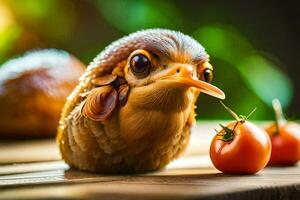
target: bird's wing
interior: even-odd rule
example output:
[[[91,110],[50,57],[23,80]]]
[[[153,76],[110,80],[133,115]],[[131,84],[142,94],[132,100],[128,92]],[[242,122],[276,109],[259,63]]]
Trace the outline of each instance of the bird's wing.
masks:
[[[125,146],[120,144],[120,136],[118,128],[112,124],[119,124],[114,122],[114,120],[118,120],[116,116],[112,116],[107,124],[103,124],[95,122],[89,119],[84,117],[81,113],[81,104],[75,107],[75,108],[65,120],[65,127],[60,129],[60,137],[59,141],[60,147],[64,160],[71,165],[77,165],[80,169],[89,170],[101,170],[101,167],[105,169],[118,164],[122,160],[121,156],[123,155],[118,152]],[[111,166],[105,166],[105,162],[106,163]]]

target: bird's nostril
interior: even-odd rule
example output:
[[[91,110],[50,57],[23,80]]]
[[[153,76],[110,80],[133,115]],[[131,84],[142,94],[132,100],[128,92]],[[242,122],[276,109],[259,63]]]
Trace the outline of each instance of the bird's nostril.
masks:
[[[176,72],[179,73],[180,71],[180,69],[177,69]]]

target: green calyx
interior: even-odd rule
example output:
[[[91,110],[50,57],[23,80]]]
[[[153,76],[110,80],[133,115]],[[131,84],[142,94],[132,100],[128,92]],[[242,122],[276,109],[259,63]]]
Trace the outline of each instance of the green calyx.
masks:
[[[224,134],[219,134],[217,135],[221,137],[220,139],[224,141],[225,142],[229,142],[233,140],[234,136],[234,129],[231,129],[227,127],[222,125],[221,123],[220,125],[225,132]]]
[[[221,124],[220,125],[224,131],[226,133],[222,134],[219,134],[217,130],[218,135],[222,141],[223,140],[225,142],[229,142],[233,140],[234,138],[234,131],[238,124],[239,123],[243,124],[244,123],[245,123],[248,118],[256,111],[256,108],[255,108],[246,116],[242,115],[238,115],[228,107],[221,101],[220,100],[221,105],[235,118],[236,122],[235,126],[231,129]]]

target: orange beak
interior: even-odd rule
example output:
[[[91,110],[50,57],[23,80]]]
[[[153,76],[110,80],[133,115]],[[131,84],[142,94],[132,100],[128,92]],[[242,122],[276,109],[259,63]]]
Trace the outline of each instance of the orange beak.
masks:
[[[221,99],[225,99],[225,95],[224,92],[215,86],[204,81],[198,80],[197,78],[193,78],[192,73],[193,75],[193,66],[185,64],[179,64],[178,67],[175,67],[170,70],[167,74],[162,77],[159,78],[158,81],[175,83],[188,87],[193,87],[198,89],[202,92],[214,97]]]

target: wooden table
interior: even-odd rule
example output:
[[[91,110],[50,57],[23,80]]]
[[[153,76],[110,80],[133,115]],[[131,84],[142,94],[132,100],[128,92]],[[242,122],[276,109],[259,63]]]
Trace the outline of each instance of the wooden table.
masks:
[[[214,128],[218,127],[216,122],[200,122],[193,130],[191,142],[186,154],[181,158],[173,162],[164,170],[155,173],[132,175],[113,176],[88,173],[71,169],[61,160],[54,139],[50,139],[30,141],[0,141],[0,199],[59,199],[63,198],[70,199],[300,199],[300,167],[296,166],[284,168],[266,168],[256,175],[238,176],[226,175],[218,172],[212,165],[208,156],[209,143],[214,133]]]

